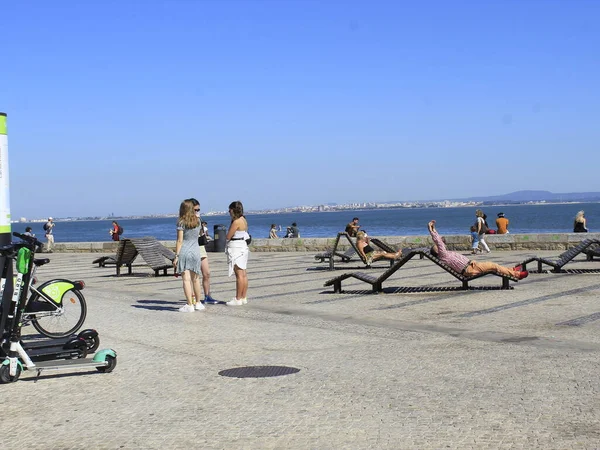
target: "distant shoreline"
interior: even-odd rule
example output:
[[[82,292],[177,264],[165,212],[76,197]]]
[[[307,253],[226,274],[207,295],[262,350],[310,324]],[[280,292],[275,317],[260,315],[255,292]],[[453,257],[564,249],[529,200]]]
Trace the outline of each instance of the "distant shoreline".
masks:
[[[315,210],[297,211],[280,211],[276,212],[266,211],[249,211],[245,213],[248,215],[268,215],[291,214],[320,213],[357,212],[383,210],[406,209],[439,209],[462,208],[481,208],[511,206],[536,206],[567,205],[597,203],[600,201],[565,201],[563,202],[537,202],[515,203],[494,203],[486,204],[480,203],[455,205],[449,206],[427,206],[427,203],[423,203],[422,206],[404,206],[351,208],[344,208],[332,209],[321,211]],[[134,220],[157,219],[177,218],[178,214],[167,214],[163,215],[127,216],[119,216],[100,218],[54,218],[53,222],[92,222],[120,220]],[[11,224],[44,223],[48,219],[33,219],[24,221],[18,220],[11,220]],[[218,213],[205,213],[201,215],[204,217],[216,217],[227,216],[226,212]]]

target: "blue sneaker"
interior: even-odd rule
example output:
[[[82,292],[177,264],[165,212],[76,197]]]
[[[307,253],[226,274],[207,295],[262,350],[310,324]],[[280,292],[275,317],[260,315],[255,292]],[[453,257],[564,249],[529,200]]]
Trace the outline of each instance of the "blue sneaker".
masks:
[[[206,304],[217,304],[220,302],[216,300],[209,295],[207,295],[204,300],[203,303]]]

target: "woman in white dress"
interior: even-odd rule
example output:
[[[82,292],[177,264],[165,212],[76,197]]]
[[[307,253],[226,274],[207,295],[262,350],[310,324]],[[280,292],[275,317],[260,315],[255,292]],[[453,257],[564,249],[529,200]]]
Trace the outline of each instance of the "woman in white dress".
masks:
[[[246,271],[249,252],[247,241],[250,237],[248,233],[248,225],[243,213],[243,204],[239,201],[234,201],[229,206],[229,212],[231,219],[231,223],[226,236],[227,241],[226,252],[229,268],[229,276],[235,273],[236,279],[236,296],[230,301],[226,303],[230,306],[240,306],[247,303],[247,298],[248,280]]]

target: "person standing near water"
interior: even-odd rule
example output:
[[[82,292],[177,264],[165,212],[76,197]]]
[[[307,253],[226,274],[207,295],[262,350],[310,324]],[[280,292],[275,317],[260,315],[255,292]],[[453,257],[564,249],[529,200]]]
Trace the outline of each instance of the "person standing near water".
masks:
[[[178,222],[177,223],[177,237],[175,255],[173,262],[175,272],[181,274],[183,283],[183,289],[187,304],[178,309],[181,312],[192,312],[205,309],[204,305],[197,301],[194,304],[194,297],[199,300],[202,291],[200,283],[201,263],[201,259],[200,248],[198,244],[198,237],[201,229],[200,218],[200,210],[199,206],[195,206],[190,199],[186,199],[180,205]]]
[[[206,304],[217,304],[220,302],[210,296],[211,289],[210,286],[210,270],[208,256],[204,245],[200,245],[200,239],[198,240],[201,262],[200,266],[202,277],[202,285],[205,299],[200,302]],[[199,217],[201,224],[201,228],[200,235],[206,236],[206,243],[209,239],[207,222],[201,220],[200,213],[200,204],[198,200],[194,198],[188,199],[191,201],[194,208],[194,212]]]
[[[229,269],[229,276],[235,274],[236,278],[236,296],[226,304],[230,306],[240,306],[247,303],[247,298],[248,280],[246,271],[249,254],[247,241],[250,237],[248,233],[248,225],[244,215],[243,206],[240,201],[234,201],[229,206],[229,212],[231,219],[230,226],[226,236],[227,241],[226,252]]]
[[[45,232],[45,236],[47,240],[47,242],[46,251],[49,253],[53,253],[54,245],[54,240],[53,229],[55,226],[55,224],[52,217],[49,217],[47,222],[45,223],[43,228]]]

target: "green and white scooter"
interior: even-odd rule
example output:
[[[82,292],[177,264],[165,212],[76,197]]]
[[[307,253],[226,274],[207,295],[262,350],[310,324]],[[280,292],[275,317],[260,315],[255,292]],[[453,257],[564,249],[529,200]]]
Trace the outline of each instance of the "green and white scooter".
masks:
[[[112,349],[104,349],[96,352],[93,359],[85,359],[87,353],[75,340],[68,345],[60,345],[51,351],[51,359],[37,362],[28,353],[21,343],[22,316],[27,304],[28,290],[36,247],[42,246],[36,239],[16,233],[12,234],[20,238],[24,241],[0,247],[0,255],[5,256],[5,265],[10,264],[16,259],[17,274],[15,278],[14,290],[11,298],[4,300],[0,313],[1,317],[0,324],[4,324],[1,329],[0,358],[4,358],[0,364],[0,382],[4,383],[17,381],[24,370],[36,370],[38,376],[44,371],[61,371],[88,370],[95,369],[101,372],[110,373],[117,365],[117,353]],[[4,266],[3,273],[8,269]]]

